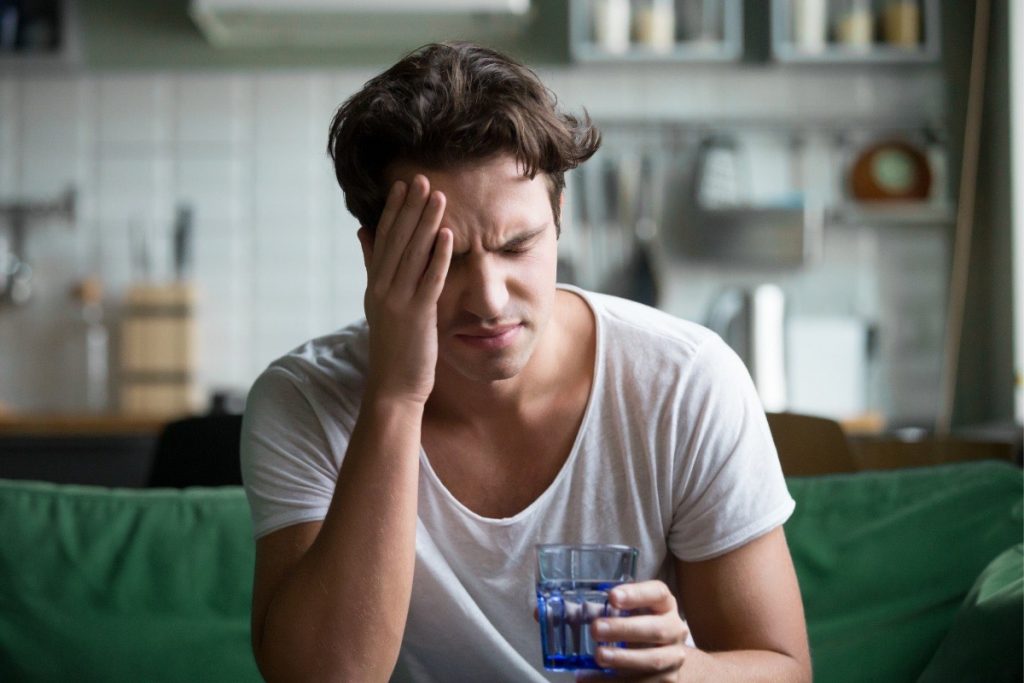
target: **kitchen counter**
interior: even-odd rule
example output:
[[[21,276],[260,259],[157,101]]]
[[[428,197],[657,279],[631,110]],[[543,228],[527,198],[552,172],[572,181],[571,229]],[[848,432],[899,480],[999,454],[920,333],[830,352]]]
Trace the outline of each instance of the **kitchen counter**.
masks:
[[[119,435],[156,436],[167,422],[167,418],[124,415],[119,413],[101,414],[30,414],[6,413],[0,415],[0,436],[50,436],[63,437],[86,436],[115,436]]]
[[[94,415],[78,414],[34,414],[2,413],[0,417],[0,478],[44,480],[59,483],[130,487],[145,486],[150,473],[156,441],[167,419],[119,414]]]

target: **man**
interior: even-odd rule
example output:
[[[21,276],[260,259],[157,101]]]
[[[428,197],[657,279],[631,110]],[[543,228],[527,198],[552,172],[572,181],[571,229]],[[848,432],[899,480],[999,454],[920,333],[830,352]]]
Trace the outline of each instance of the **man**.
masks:
[[[555,284],[563,174],[594,154],[601,140],[589,121],[557,113],[552,97],[531,71],[493,51],[464,43],[422,47],[370,82],[339,109],[331,125],[329,148],[348,206],[363,226],[358,233],[367,270],[366,319],[301,347],[268,367],[250,392],[243,433],[243,471],[258,540],[252,617],[254,653],[267,680],[543,681],[565,679],[540,668],[539,632],[532,613],[535,543],[610,541],[639,547],[638,583],[613,589],[610,600],[634,615],[595,621],[601,641],[628,645],[598,649],[598,662],[626,678],[645,680],[809,680],[810,666],[799,590],[781,526],[793,509],[759,402],[741,362],[711,332],[640,305]]]

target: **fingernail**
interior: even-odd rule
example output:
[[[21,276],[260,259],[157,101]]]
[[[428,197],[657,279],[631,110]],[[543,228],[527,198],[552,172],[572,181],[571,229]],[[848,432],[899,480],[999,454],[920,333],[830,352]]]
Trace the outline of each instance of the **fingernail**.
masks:
[[[599,621],[594,621],[591,626],[592,632],[597,635],[603,635],[607,632],[608,628],[607,622]]]
[[[616,656],[614,651],[612,648],[604,647],[599,647],[596,652],[596,656],[599,661],[605,665],[610,664],[615,660]]]

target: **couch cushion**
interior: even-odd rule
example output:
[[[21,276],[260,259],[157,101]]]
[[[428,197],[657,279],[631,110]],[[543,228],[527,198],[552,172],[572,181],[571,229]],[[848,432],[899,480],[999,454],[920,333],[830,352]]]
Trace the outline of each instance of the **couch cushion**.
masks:
[[[1022,478],[1020,469],[1006,463],[984,462],[890,471],[792,479],[788,482],[798,507],[785,528],[803,593],[816,680],[832,683],[871,681],[913,681],[921,674],[939,645],[953,617],[980,572],[996,556],[1022,538]]]
[[[249,617],[253,560],[250,520],[242,489],[129,490],[0,481],[0,681],[259,681],[249,645]],[[971,464],[788,480],[798,508],[786,527],[806,606],[816,681],[914,681],[932,657],[974,580],[991,559],[1021,538],[1021,470],[1000,463]]]
[[[254,549],[246,500],[241,488],[169,490],[136,490],[0,481],[0,681],[260,681],[249,647],[249,619]]]
[[[953,623],[918,683],[956,683],[969,680],[981,680],[992,683],[1021,681],[1024,668],[1024,653],[1021,646],[1024,641],[1024,623],[1021,606],[1024,599],[1024,545],[1018,544],[997,557],[981,574],[954,618]]]

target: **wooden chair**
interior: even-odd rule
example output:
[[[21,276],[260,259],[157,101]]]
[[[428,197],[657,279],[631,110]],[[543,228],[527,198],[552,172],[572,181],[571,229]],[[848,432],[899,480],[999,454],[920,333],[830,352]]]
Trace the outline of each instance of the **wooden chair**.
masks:
[[[787,476],[811,476],[836,473],[856,472],[858,468],[849,442],[840,424],[832,419],[792,413],[767,413],[768,423],[777,449],[783,472]]]

